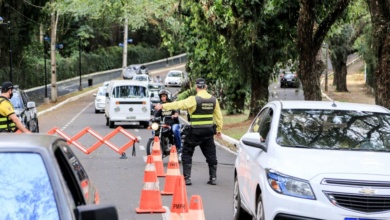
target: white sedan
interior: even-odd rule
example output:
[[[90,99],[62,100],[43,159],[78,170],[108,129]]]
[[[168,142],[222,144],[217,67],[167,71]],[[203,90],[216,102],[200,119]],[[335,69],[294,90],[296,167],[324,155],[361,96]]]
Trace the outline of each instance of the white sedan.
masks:
[[[266,104],[254,120],[247,133],[240,139],[235,164],[234,181],[234,220],[255,219],[259,220],[288,219],[300,219],[359,220],[390,219],[390,162],[389,158],[390,150],[390,110],[377,105],[372,105],[338,102],[308,101],[274,101]]]
[[[164,82],[165,86],[180,86],[184,83],[186,78],[184,72],[179,70],[172,70],[168,72]]]
[[[93,95],[95,98],[94,102],[95,106],[95,113],[98,113],[102,111],[104,112],[105,106],[105,102],[106,96],[105,96],[107,88],[106,86],[101,86],[100,88],[99,86],[97,93],[93,94]]]

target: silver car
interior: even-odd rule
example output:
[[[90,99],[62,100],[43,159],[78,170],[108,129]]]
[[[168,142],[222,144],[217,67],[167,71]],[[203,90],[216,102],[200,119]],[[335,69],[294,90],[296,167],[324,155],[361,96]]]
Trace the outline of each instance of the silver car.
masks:
[[[127,67],[124,74],[123,75],[123,79],[134,79],[132,78],[136,75],[142,74],[149,75],[149,71],[147,67],[145,65],[135,64]]]
[[[13,105],[16,114],[25,127],[34,133],[39,133],[39,126],[37,112],[36,106],[35,102],[29,100],[29,98],[25,92],[23,90],[19,89],[19,86],[15,85],[13,91],[13,95],[11,99],[10,100]]]

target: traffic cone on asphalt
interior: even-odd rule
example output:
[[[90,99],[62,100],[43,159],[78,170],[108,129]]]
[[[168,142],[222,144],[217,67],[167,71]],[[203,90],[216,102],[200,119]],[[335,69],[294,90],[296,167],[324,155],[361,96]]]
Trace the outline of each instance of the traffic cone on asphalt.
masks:
[[[168,163],[165,181],[164,190],[160,193],[163,195],[172,195],[174,192],[177,176],[178,178],[180,175],[180,168],[179,166],[177,153],[175,145],[172,145],[170,152],[169,162]]]
[[[192,195],[190,202],[189,213],[189,220],[205,220],[205,217],[203,207],[202,200],[200,195]]]
[[[140,204],[139,208],[136,208],[136,212],[139,213],[164,213],[165,209],[162,207],[162,203],[161,196],[159,188],[159,182],[157,177],[156,172],[155,166],[153,160],[153,156],[149,155],[147,158],[146,167],[145,166],[144,182],[143,187],[141,193]]]
[[[181,175],[176,178],[175,190],[173,195],[170,213],[170,220],[184,220],[188,219],[188,201],[187,196],[186,187],[184,179],[184,176]]]
[[[155,136],[154,139],[152,151],[152,155],[154,160],[154,163],[156,168],[156,172],[158,177],[163,177],[165,176],[164,172],[164,168],[163,166],[161,149],[159,137]]]

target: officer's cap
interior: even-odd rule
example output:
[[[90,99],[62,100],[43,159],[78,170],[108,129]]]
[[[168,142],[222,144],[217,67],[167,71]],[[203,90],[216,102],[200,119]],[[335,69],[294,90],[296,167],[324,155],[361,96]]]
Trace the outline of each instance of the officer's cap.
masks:
[[[206,81],[202,78],[198,78],[196,81],[196,86],[199,88],[204,88],[206,84]]]
[[[14,88],[12,83],[10,81],[6,81],[5,83],[4,81],[1,87],[2,92],[5,92],[9,90],[9,89],[13,89]]]

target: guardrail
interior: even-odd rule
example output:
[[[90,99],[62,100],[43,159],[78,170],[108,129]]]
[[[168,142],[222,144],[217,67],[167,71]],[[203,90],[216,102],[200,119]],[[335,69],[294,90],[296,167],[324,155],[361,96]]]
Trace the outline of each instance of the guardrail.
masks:
[[[82,82],[82,87],[86,89],[89,85],[88,79],[92,79],[92,85],[97,85],[107,81],[121,77],[122,68],[121,68],[111,70],[99,72],[83,75],[81,76]],[[176,65],[187,62],[187,53],[163,59],[147,63],[143,63],[149,70],[153,70],[171,66]],[[62,96],[79,90],[79,83],[80,77],[75,77],[73,78],[57,82],[57,92],[58,96]],[[45,86],[41,86],[25,90],[30,100],[35,102],[37,106],[44,103]],[[51,85],[49,83],[47,86],[49,97],[50,95]]]

